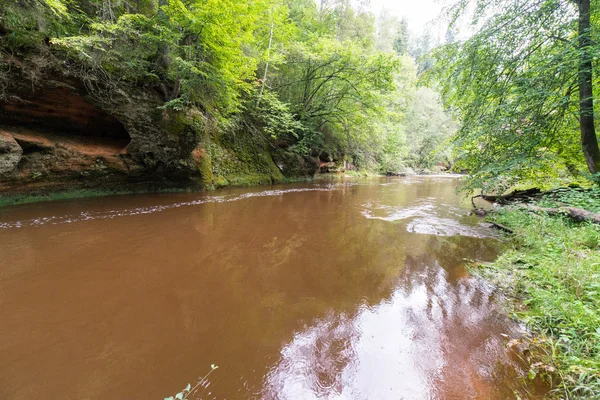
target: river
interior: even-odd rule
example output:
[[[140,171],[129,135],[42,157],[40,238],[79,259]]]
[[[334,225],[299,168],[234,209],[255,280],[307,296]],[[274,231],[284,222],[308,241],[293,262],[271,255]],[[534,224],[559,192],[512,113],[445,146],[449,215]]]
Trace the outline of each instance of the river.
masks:
[[[303,184],[220,190],[214,192],[129,195],[15,206],[0,209],[0,399],[161,399],[176,394],[188,384],[198,385],[188,399],[514,399],[513,390],[531,390],[525,397],[541,398],[539,387],[525,387],[520,375],[525,372],[516,351],[509,351],[506,343],[521,336],[523,330],[498,310],[494,288],[470,276],[466,268],[474,262],[493,261],[500,246],[495,232],[469,213],[469,202],[455,192],[459,180],[447,177],[410,177],[325,181]],[[205,380],[200,379],[211,370],[211,363],[219,366]]]

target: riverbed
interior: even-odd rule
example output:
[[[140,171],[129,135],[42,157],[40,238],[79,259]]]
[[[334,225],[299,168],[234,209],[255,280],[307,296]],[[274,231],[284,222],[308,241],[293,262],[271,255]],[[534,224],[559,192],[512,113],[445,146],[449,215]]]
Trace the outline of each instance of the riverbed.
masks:
[[[523,330],[500,311],[494,288],[468,274],[471,264],[494,260],[501,246],[496,233],[478,217],[469,215],[470,202],[456,192],[458,178],[425,176],[322,181],[302,184],[218,190],[214,192],[128,195],[24,205],[0,208],[0,399],[164,399],[189,385],[196,388],[188,399],[508,399],[517,391],[529,398],[541,398],[544,391],[525,382],[526,368],[517,352],[507,348],[508,341],[522,336]]]

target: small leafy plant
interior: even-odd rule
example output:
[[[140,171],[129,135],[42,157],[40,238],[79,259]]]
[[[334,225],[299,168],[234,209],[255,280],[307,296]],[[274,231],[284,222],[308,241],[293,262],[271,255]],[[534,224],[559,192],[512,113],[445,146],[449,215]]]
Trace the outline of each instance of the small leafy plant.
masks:
[[[186,387],[181,391],[175,395],[169,397],[163,399],[165,400],[186,400],[190,394],[196,391],[199,386],[206,382],[207,377],[215,370],[219,367],[217,365],[211,364],[211,369],[206,375],[199,379],[198,383],[194,386],[193,388],[189,382]]]

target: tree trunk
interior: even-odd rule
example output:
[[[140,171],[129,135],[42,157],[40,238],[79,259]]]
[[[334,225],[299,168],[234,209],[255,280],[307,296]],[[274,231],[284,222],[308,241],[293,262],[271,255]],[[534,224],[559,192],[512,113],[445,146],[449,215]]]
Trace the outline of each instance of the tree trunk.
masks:
[[[257,102],[257,107],[258,107],[262,98],[263,93],[266,83],[269,64],[270,54],[272,43],[274,24],[275,23],[271,22],[270,29],[268,45],[266,61],[265,66],[264,73],[261,86],[260,91]],[[270,16],[272,12],[272,10],[271,9],[270,12]]]
[[[595,173],[600,171],[600,152],[597,140],[594,123],[594,110],[592,84],[592,60],[591,47],[590,24],[590,0],[576,0],[579,8],[579,43],[578,47],[579,53],[579,81],[580,103],[580,126],[582,147],[590,173]]]
[[[581,222],[589,222],[597,224],[600,224],[600,215],[580,208],[572,207],[548,208],[544,208],[532,205],[528,205],[527,208],[528,209],[535,212],[541,212],[546,213],[550,215],[565,215],[571,218],[576,221]]]
[[[167,71],[169,70],[171,63],[170,52],[170,48],[168,44],[164,41],[160,41],[158,45],[158,54],[159,56],[157,61],[159,74],[160,77],[163,82],[168,80],[167,75],[168,75]],[[158,18],[161,23],[168,24],[168,18],[163,8],[163,7],[168,5],[168,0],[158,0]],[[172,100],[164,84],[165,83],[161,83],[164,96],[164,101],[168,101]]]

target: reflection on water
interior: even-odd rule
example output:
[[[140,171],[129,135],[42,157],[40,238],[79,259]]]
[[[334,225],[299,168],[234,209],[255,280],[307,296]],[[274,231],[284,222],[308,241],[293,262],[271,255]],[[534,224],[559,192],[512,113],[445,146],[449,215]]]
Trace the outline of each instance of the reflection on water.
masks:
[[[475,217],[467,217],[468,207],[455,192],[456,180],[438,178],[409,178],[284,186],[265,189],[230,189],[211,194],[135,195],[23,206],[0,210],[0,321],[0,398],[21,399],[36,398],[162,398],[175,393],[205,374],[213,363],[220,366],[191,398],[238,399],[419,399],[510,398],[521,386],[521,368],[515,357],[507,353],[504,343],[522,333],[495,309],[492,290],[469,276],[464,268],[469,262],[494,258],[497,243]]]
[[[465,275],[457,276],[446,270],[456,267],[456,258],[446,258],[446,268],[437,261],[454,248],[466,245],[471,255],[485,256],[485,248],[470,248],[463,238],[447,242],[430,238],[427,246],[432,253],[406,256],[405,268],[396,281],[396,288],[390,297],[371,307],[361,306],[352,314],[330,314],[306,329],[296,333],[291,341],[283,347],[281,361],[268,374],[262,398],[301,399],[327,398],[332,399],[383,399],[390,398],[419,399],[470,398],[503,399],[511,397],[521,371],[507,371],[497,365],[512,363],[504,349],[504,335],[518,336],[519,331],[495,311],[491,290]],[[505,386],[507,380],[514,385]]]

